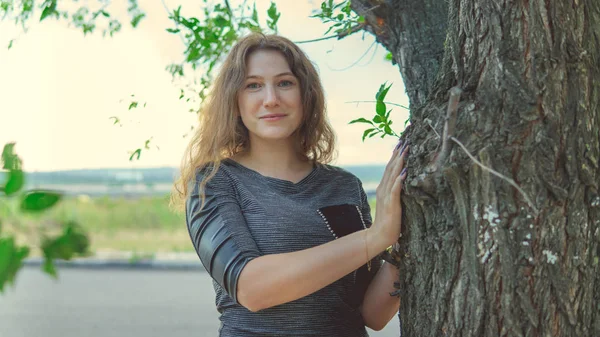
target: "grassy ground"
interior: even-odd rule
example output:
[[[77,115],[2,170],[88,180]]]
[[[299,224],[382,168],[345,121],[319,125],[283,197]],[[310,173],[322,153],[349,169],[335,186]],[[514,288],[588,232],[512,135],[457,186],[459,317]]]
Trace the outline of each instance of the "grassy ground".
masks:
[[[18,241],[34,246],[39,246],[41,232],[56,233],[60,230],[60,224],[70,221],[74,221],[81,225],[89,235],[91,243],[91,252],[122,251],[129,251],[141,254],[159,252],[178,252],[193,251],[185,223],[184,214],[176,213],[168,208],[168,197],[146,197],[134,199],[122,198],[101,198],[71,197],[64,199],[50,210],[39,215],[25,215],[14,211],[16,204],[5,205],[10,208],[0,209],[0,218],[11,219],[8,214],[12,208],[12,221],[4,225],[5,229],[18,233]],[[39,255],[39,251],[33,250],[32,255]]]
[[[11,219],[8,213],[12,213],[13,221],[3,224],[5,230],[18,233],[18,240],[34,247],[38,246],[41,232],[55,233],[60,230],[60,224],[70,221],[75,221],[83,227],[89,235],[91,243],[91,252],[129,251],[139,255],[161,252],[193,252],[193,248],[187,231],[184,214],[173,212],[168,206],[168,197],[146,197],[133,199],[123,198],[102,198],[72,197],[63,199],[59,204],[50,210],[40,215],[26,216],[14,211],[17,203],[0,208],[0,219]],[[33,249],[32,256],[38,256],[40,251]],[[374,199],[370,204],[374,214]]]

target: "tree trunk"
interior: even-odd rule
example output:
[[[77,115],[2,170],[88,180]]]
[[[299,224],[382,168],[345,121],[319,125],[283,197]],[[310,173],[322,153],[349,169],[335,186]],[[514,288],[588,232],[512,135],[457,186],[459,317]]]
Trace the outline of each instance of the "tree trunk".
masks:
[[[402,336],[600,336],[600,198],[599,193],[600,173],[600,0],[551,1],[547,0],[395,0],[352,0],[354,10],[366,17],[371,30],[392,53],[399,64],[411,102],[411,124],[403,136],[411,145],[409,175],[403,197],[405,218],[400,250],[404,257],[400,267],[401,322]],[[465,148],[448,138],[449,152],[441,153],[448,105],[448,91],[453,85],[463,90],[457,111],[456,126],[452,134]],[[497,171],[503,178],[491,173],[487,168]]]

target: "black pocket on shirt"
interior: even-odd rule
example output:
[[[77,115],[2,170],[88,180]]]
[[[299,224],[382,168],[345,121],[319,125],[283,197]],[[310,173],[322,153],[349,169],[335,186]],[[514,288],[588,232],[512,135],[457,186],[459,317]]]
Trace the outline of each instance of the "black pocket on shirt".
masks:
[[[329,229],[336,239],[366,228],[366,226],[362,218],[362,213],[357,205],[343,204],[341,205],[328,206],[319,209],[318,212],[322,217]]]

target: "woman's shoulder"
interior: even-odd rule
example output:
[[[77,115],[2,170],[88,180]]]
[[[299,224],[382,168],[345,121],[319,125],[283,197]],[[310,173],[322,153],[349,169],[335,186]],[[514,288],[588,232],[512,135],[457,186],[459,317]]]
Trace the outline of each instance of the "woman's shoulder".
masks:
[[[195,178],[193,182],[197,186],[205,182],[207,188],[214,189],[230,189],[235,178],[231,166],[225,161],[218,162],[210,162],[199,166],[196,170]]]
[[[200,165],[196,170],[196,178],[200,180],[207,176],[213,175],[214,172],[214,177],[221,178],[228,178],[234,173],[232,169],[233,167],[230,159],[224,159],[218,162],[210,162]]]

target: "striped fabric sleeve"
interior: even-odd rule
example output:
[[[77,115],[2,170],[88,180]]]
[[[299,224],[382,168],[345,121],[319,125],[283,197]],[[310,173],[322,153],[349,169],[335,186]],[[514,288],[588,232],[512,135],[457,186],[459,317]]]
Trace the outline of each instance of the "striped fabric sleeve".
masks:
[[[204,267],[211,276],[227,293],[238,304],[237,295],[237,283],[242,270],[248,262],[261,255],[248,229],[245,219],[235,196],[235,192],[228,179],[217,171],[217,175],[210,180],[205,189],[205,206],[200,210],[202,199],[198,192],[198,186],[202,176],[200,175],[186,204],[186,221],[191,240],[198,255]]]

